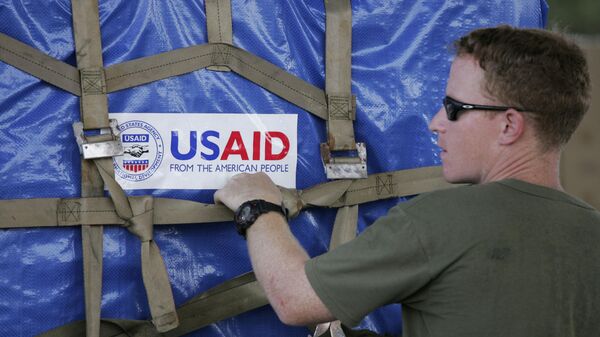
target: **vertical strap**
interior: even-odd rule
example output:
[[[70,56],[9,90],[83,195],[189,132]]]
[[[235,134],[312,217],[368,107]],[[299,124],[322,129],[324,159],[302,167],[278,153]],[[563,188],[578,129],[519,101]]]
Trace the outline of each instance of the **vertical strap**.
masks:
[[[337,247],[342,244],[347,242],[355,238],[356,234],[358,217],[358,205],[351,206],[346,206],[338,208],[333,228],[333,230],[329,248],[331,250]]]
[[[326,89],[328,114],[327,119],[327,143],[321,145],[321,151],[328,179],[343,178],[366,178],[366,152],[363,144],[355,142],[353,123],[356,113],[356,103],[355,98],[351,93],[351,52],[352,20],[350,0],[325,0],[326,18]],[[358,156],[352,157],[337,157],[330,155],[335,151],[358,151]]]
[[[230,0],[206,0],[205,5],[207,26],[208,38],[208,43],[224,43],[232,45],[232,21],[231,4]],[[211,66],[206,69],[217,71],[231,71],[227,66]],[[221,53],[215,53],[216,57],[228,57],[226,50]]]
[[[356,235],[358,216],[358,205],[352,206],[345,206],[338,209],[335,220],[331,239],[329,247],[329,251],[342,244],[352,240]],[[330,336],[340,337],[344,337],[346,336],[342,328],[340,320],[331,322],[322,323],[316,326],[313,336],[317,337],[322,336],[329,332]]]
[[[81,85],[82,89],[81,101],[82,120],[84,125],[84,129],[100,129],[109,127],[106,89],[103,66],[101,39],[99,21],[99,15],[98,0],[72,0],[73,22],[73,27],[75,39],[77,65],[80,72]]]
[[[114,169],[112,157],[117,154],[110,143],[115,141],[117,129],[108,119],[108,111],[99,22],[98,0],[72,0],[72,7],[78,67],[80,71],[82,125],[75,126],[75,132],[82,148],[83,156],[89,160],[82,160],[82,197],[104,196],[103,185],[107,185],[119,216],[127,221],[128,229],[141,238],[142,274],[153,322],[159,332],[171,330],[178,325],[178,321],[168,275],[158,247],[152,239],[152,201],[130,205],[123,190],[114,179]],[[86,301],[86,328],[87,336],[99,336],[102,277],[102,226],[82,226],[84,257],[84,285]],[[86,137],[84,131],[92,129],[101,130],[100,135]],[[85,148],[100,150],[87,152]]]
[[[351,32],[352,24],[350,0],[325,0],[326,16],[326,89],[329,113],[328,120],[328,141],[331,150],[355,150],[354,132],[352,122],[354,118],[353,113],[353,98],[351,94]]]
[[[81,87],[81,98],[80,102],[81,114],[84,129],[97,129],[109,127],[107,100],[105,87],[100,34],[98,0],[72,0],[73,28],[75,40],[77,64],[80,71]],[[100,329],[100,317],[102,286],[103,226],[82,226],[82,239],[85,301],[86,313],[86,337],[99,337]],[[103,196],[103,182],[93,162],[82,159],[82,193],[82,197],[92,197]],[[100,159],[106,161],[112,161],[112,159]]]
[[[147,295],[152,320],[158,332],[165,332],[176,328],[179,322],[168,276],[167,271],[158,246],[153,239],[153,198],[149,196],[129,200],[123,190],[117,182],[110,170],[113,166],[112,159],[108,158],[110,162],[96,159],[95,162],[99,172],[105,184],[108,189],[116,211],[120,218],[127,220],[125,225],[129,231],[140,238],[141,244],[141,252],[142,276]]]
[[[351,49],[352,21],[350,0],[325,0],[326,18],[326,88],[328,117],[327,122],[327,131],[328,137],[327,144],[321,144],[321,151],[328,178],[366,178],[366,152],[364,148],[360,149],[355,142],[353,124],[355,117],[356,104],[351,92]],[[330,243],[330,250],[354,238],[356,233],[358,214],[358,205],[339,207],[336,217]],[[314,335],[320,335],[327,331],[333,336],[345,336],[341,328],[341,322],[335,321],[321,324],[317,326]],[[360,155],[356,158],[335,158],[331,156],[331,151],[340,151],[357,150]]]

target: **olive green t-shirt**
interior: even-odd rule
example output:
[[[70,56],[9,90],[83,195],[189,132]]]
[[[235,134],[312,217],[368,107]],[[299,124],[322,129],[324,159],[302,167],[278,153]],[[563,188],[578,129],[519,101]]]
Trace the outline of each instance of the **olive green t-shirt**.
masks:
[[[425,194],[392,208],[387,215],[378,220],[354,240],[306,263],[305,269],[312,287],[331,312],[346,325],[354,326],[373,309],[391,303],[402,303],[403,335],[407,337],[480,337],[487,336],[510,337],[585,337],[600,336],[600,213],[581,201],[559,191],[515,180],[507,180],[488,184],[467,186]]]

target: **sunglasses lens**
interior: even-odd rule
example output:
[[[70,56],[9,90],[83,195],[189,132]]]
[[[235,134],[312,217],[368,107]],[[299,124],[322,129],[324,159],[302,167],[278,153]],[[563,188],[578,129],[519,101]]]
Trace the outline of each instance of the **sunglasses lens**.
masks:
[[[444,106],[446,111],[448,120],[452,121],[456,120],[456,116],[458,111],[458,107],[447,97],[445,97],[443,101]]]

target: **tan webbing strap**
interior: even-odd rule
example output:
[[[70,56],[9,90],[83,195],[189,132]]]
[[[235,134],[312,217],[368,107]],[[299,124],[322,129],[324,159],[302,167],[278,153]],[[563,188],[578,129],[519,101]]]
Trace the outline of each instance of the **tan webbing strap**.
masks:
[[[355,150],[354,132],[352,123],[354,118],[353,99],[351,92],[351,34],[352,24],[350,0],[325,0],[326,16],[326,62],[325,69],[326,89],[328,104],[328,143],[331,151],[344,150]]]
[[[353,123],[356,117],[356,103],[355,98],[351,93],[351,49],[352,21],[350,0],[325,0],[326,16],[326,70],[327,120],[327,143],[321,144],[321,152],[326,174],[329,179],[347,179],[366,178],[367,174],[366,159],[366,148],[364,143],[355,143]],[[335,155],[336,151],[353,151],[357,155],[349,156]]]
[[[320,184],[302,191],[282,189],[285,205],[291,216],[295,216],[302,209],[313,206],[324,207],[340,207],[360,204],[393,197],[401,197],[419,194],[453,186],[445,181],[442,175],[441,167],[433,166],[406,170],[394,171],[371,175],[367,179],[341,180]]]
[[[333,227],[331,239],[329,247],[330,251],[342,244],[351,241],[356,235],[358,216],[358,205],[352,206],[345,206],[338,209]],[[322,323],[318,325],[313,329],[313,327],[309,327],[310,331],[314,331],[313,336],[316,337],[323,335],[328,331],[331,336],[342,337],[346,336],[341,327],[341,323],[338,319],[337,321]]]
[[[206,204],[185,200],[161,198],[155,198],[155,224],[159,225],[170,224],[185,224],[204,223],[230,221],[233,219],[233,212],[226,207],[220,204]]]
[[[226,66],[239,75],[294,104],[323,119],[327,119],[327,104],[324,91],[293,75],[273,64],[248,52],[231,45],[218,43],[213,43],[179,49],[110,66],[106,70],[107,91],[112,92],[182,74],[215,65],[221,65]]]
[[[60,198],[26,199],[0,200],[0,228],[53,227],[112,224],[124,226],[127,222],[127,218],[122,218],[118,215],[113,202],[110,198],[100,197],[91,197],[89,198]],[[160,198],[154,198],[154,225],[210,223],[233,220],[233,214],[229,209],[222,205],[206,204],[184,200]],[[128,197],[129,203],[132,204],[145,197]]]
[[[205,68],[213,64],[213,54],[214,46],[210,44],[204,44],[174,50],[109,66],[105,69],[106,75],[107,92],[113,92],[121,90],[188,73]]]
[[[293,218],[302,210],[309,207],[344,207],[394,197],[410,196],[453,186],[443,180],[440,167],[425,167],[421,168],[370,175],[367,179],[354,180],[339,180],[316,185],[304,190],[298,190],[281,188],[284,198],[284,203]],[[109,224],[122,225],[127,221],[118,216],[113,203],[109,198],[96,197],[94,198],[55,198],[0,200],[0,228],[75,226],[80,224],[93,225]],[[233,213],[223,205],[206,204],[185,200],[161,198],[154,198],[154,225],[207,223],[225,221],[231,221]],[[138,201],[141,197],[128,197],[130,204]]]
[[[262,288],[256,280],[254,273],[247,273],[227,281],[188,301],[178,309],[178,313],[181,319],[181,323],[179,327],[163,334],[166,337],[173,337],[180,336],[221,320],[232,317],[268,304],[268,300]]]
[[[108,93],[187,73],[212,66],[224,66],[234,71],[241,76],[322,119],[328,119],[327,100],[324,91],[274,65],[248,52],[230,45],[221,43],[213,43],[183,48],[110,66],[105,69],[87,69],[81,73],[73,67],[42,53],[37,50],[0,33],[0,60],[1,60],[73,94],[81,95],[81,79],[85,80],[86,101],[91,100],[90,95],[94,92],[104,92]],[[101,74],[105,71],[105,79]],[[90,129],[95,126],[85,126]]]
[[[138,236],[141,241],[142,273],[153,322],[159,331],[166,331],[176,327],[178,323],[166,268],[157,245],[152,239],[153,224],[152,199],[148,198],[141,200],[143,202],[130,204],[124,192],[114,179],[114,169],[111,154],[100,154],[101,158],[83,161],[81,168],[91,176],[101,175],[102,181],[95,179],[95,183],[91,185],[83,183],[81,195],[90,196],[103,196],[103,182],[108,187],[119,217],[126,220],[125,224],[131,232]],[[105,79],[103,65],[97,0],[76,0],[72,2],[74,27],[78,66],[80,70],[82,126],[83,130],[94,129],[106,130],[110,128],[107,103]],[[84,234],[84,273],[86,296],[86,319],[88,336],[97,336],[99,332],[102,258],[102,226],[92,227],[85,225],[81,227]],[[92,165],[96,166],[97,172],[93,169]]]
[[[442,172],[442,168],[437,166],[395,171],[373,175],[366,179],[361,179],[353,180],[351,185],[348,189],[343,198],[329,207],[340,207],[343,205],[354,205],[395,197],[409,196],[451,187],[456,185],[449,184],[443,177]]]
[[[250,53],[235,47],[229,47],[232,53],[228,59],[228,66],[237,74],[260,86],[266,90],[280,97],[323,119],[327,117],[325,94],[323,90],[312,85],[269,62]]]
[[[232,23],[231,4],[230,0],[206,0],[205,3],[208,38],[208,43],[218,43],[233,44],[232,29]],[[206,69],[217,71],[231,71],[227,66],[211,66]]]
[[[73,29],[76,49],[77,66],[80,72],[81,97],[80,102],[83,130],[109,128],[107,100],[104,79],[101,40],[99,22],[98,4],[97,0],[72,0]],[[86,336],[91,337],[99,336],[102,286],[103,229],[101,226],[93,226],[82,225],[82,235],[84,284],[86,315]],[[96,197],[104,195],[103,184],[93,162],[82,159],[82,197]],[[98,160],[113,162],[111,158]]]
[[[75,39],[77,65],[80,72],[80,78],[82,91],[81,100],[82,113],[84,129],[100,129],[109,127],[107,101],[102,56],[102,48],[99,21],[98,0],[72,0],[73,22],[73,27]]]
[[[100,325],[100,337],[161,337],[162,335],[158,332],[150,321],[132,320],[102,319]],[[86,320],[81,321],[76,321],[43,333],[36,337],[78,337],[85,336],[85,330]]]
[[[99,172],[108,189],[118,216],[126,221],[124,225],[128,230],[139,238],[141,242],[141,260],[143,280],[153,321],[160,333],[177,327],[178,321],[175,305],[166,268],[157,244],[153,239],[153,198],[150,196],[128,199],[121,187],[114,179],[112,159],[110,162],[95,160]],[[108,164],[110,167],[104,166]]]
[[[34,48],[27,45],[4,34],[0,33],[0,60],[40,79],[58,87],[75,95],[80,95],[79,74],[78,70],[72,66],[47,55]]]
[[[335,220],[333,228],[332,235],[329,247],[329,250],[335,249],[337,247],[342,244],[350,241],[356,237],[357,226],[358,216],[358,204],[353,206],[345,206],[338,209]]]
[[[177,311],[181,324],[175,329],[159,334],[149,321],[129,320],[102,319],[101,337],[155,337],[159,336],[166,337],[176,337],[184,335],[218,321],[232,317],[268,304],[266,296],[257,281],[253,273],[247,273],[227,281],[203,293],[196,296],[181,306]],[[80,337],[83,333],[84,321],[78,321],[57,328],[40,335],[40,337]]]

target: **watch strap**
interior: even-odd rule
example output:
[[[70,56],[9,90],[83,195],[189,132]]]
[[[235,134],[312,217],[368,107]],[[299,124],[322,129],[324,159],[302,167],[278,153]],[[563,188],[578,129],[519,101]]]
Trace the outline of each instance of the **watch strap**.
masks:
[[[279,212],[287,221],[287,209],[281,204],[279,205],[260,199],[243,202],[235,212],[234,222],[238,233],[245,238],[248,228],[252,226],[259,216],[271,212]]]

